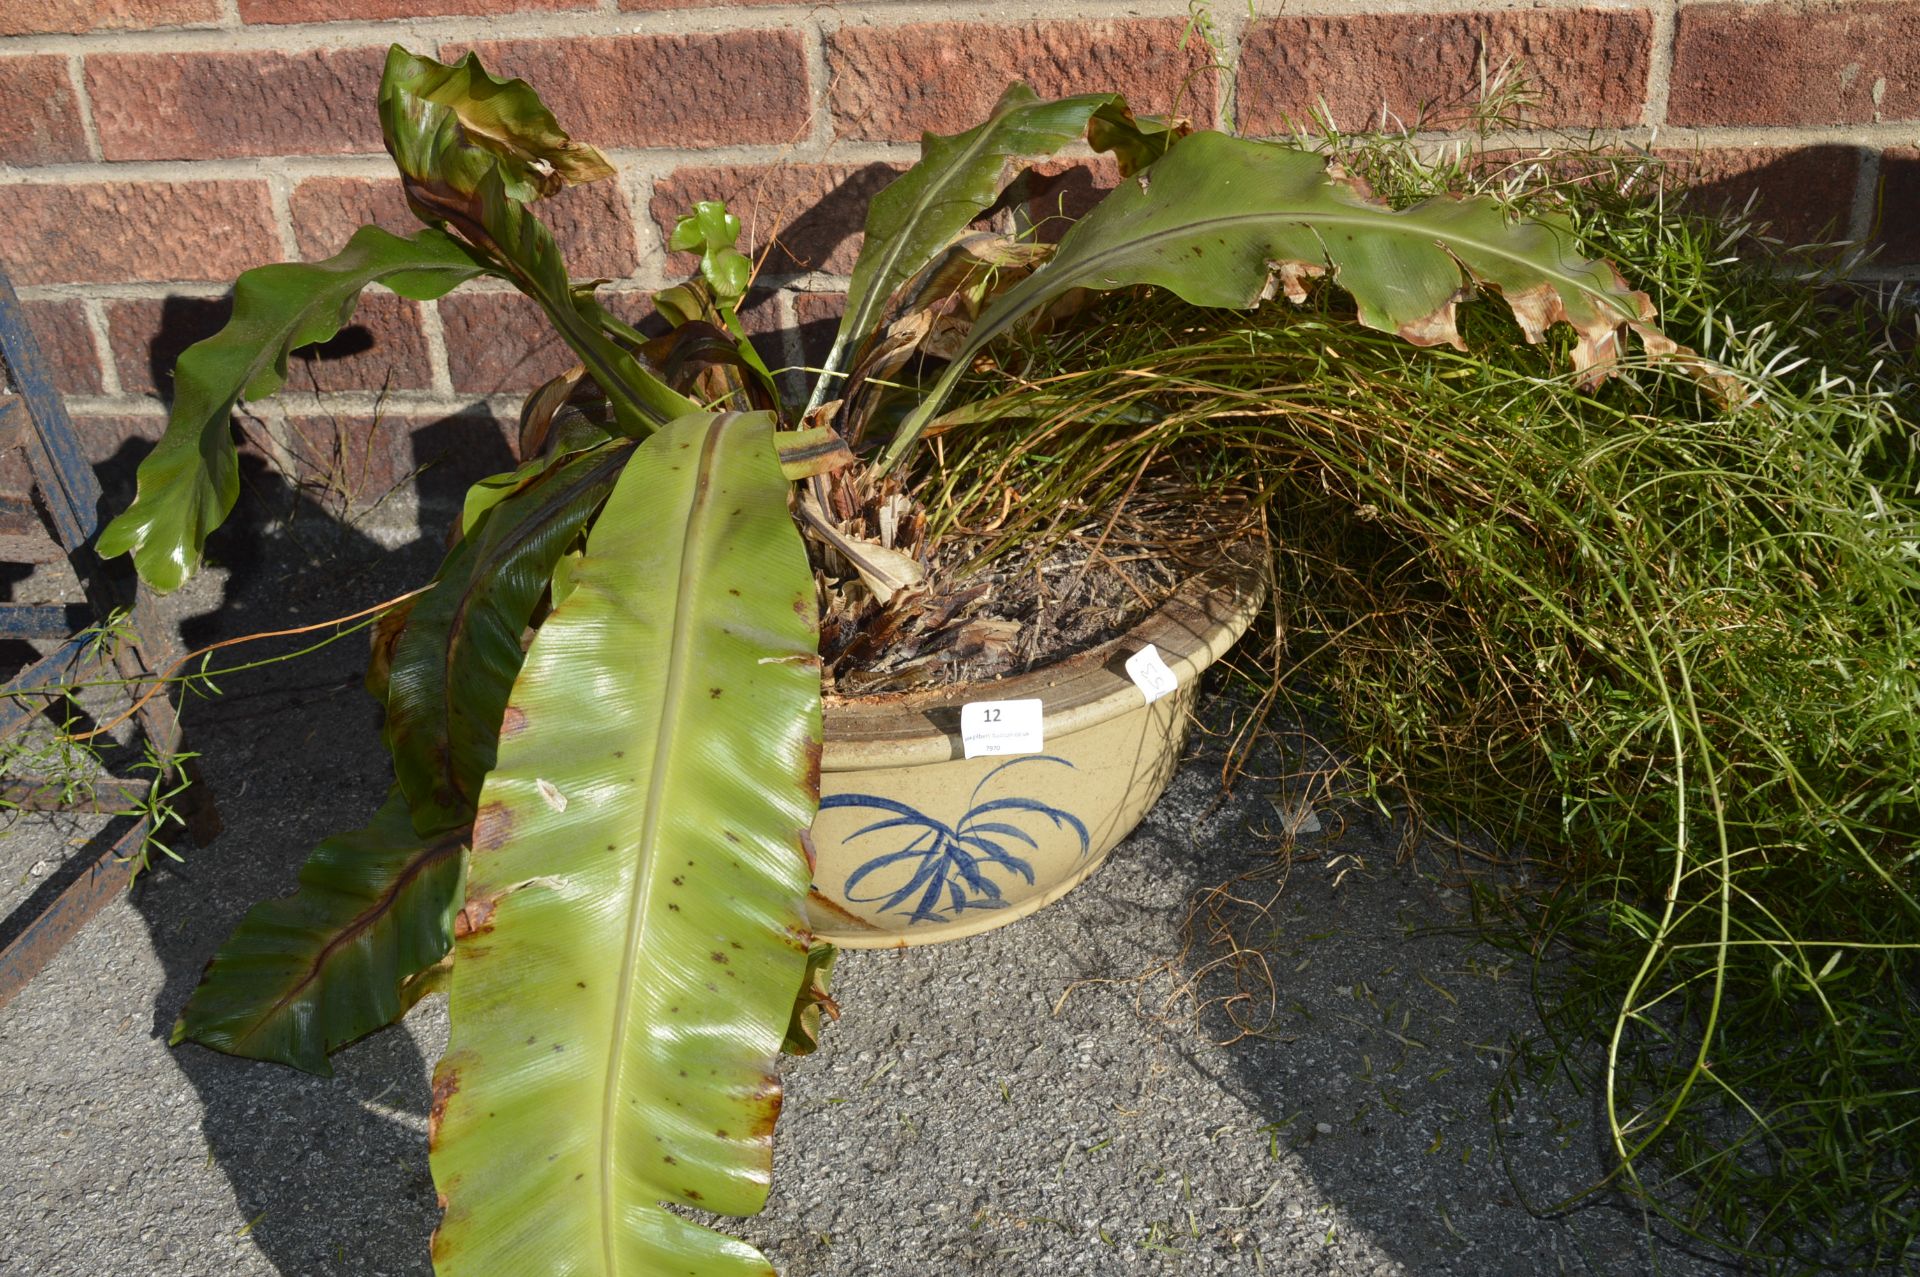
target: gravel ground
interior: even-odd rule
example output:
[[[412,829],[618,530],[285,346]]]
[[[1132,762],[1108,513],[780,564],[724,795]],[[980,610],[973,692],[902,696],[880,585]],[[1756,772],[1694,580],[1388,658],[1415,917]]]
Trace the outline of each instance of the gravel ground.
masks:
[[[1638,1215],[1607,1199],[1550,1219],[1530,1215],[1496,1153],[1487,1102],[1511,1034],[1531,1024],[1524,971],[1462,934],[1452,864],[1432,854],[1397,863],[1391,829],[1359,820],[1310,839],[1284,879],[1268,831],[1277,822],[1270,785],[1244,784],[1225,797],[1203,741],[1144,825],[1085,887],[1037,917],[971,940],[904,952],[843,954],[835,987],[845,1013],[817,1054],[789,1064],[773,1203],[741,1229],[790,1277],[939,1277],[946,1274],[1707,1274],[1727,1271],[1646,1235]],[[191,705],[186,718],[228,831],[110,905],[0,1017],[0,1273],[28,1275],[426,1275],[435,1207],[424,1142],[431,1067],[447,1036],[443,998],[338,1056],[331,1080],[164,1042],[202,966],[251,901],[288,890],[316,840],[370,814],[388,785],[372,703],[357,686],[363,647],[354,639],[298,661],[223,680],[223,697]],[[396,548],[354,531],[323,535],[311,517],[290,536],[241,533],[220,542],[224,561],[172,604],[189,642],[316,619],[386,597],[424,579],[435,556],[427,537]],[[1227,1046],[1225,1017],[1173,996],[1211,952],[1182,953],[1190,900],[1236,881],[1235,932],[1264,955],[1277,995],[1268,1030]],[[1527,1197],[1550,1202],[1601,1171],[1592,1103],[1568,1093],[1530,1102],[1503,1131]],[[63,833],[15,824],[8,861],[59,853]]]

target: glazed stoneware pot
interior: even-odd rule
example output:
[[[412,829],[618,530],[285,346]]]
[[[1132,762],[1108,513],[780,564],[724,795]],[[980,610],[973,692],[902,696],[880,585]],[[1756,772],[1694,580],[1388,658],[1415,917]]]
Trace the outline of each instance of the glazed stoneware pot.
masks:
[[[1188,580],[1168,601],[1123,636],[1044,668],[1004,679],[897,695],[827,700],[821,782],[822,804],[812,832],[816,861],[810,910],[815,933],[841,947],[879,948],[960,938],[1012,922],[1057,899],[1092,873],[1159,797],[1175,769],[1200,674],[1242,635],[1266,598],[1265,573],[1256,552],[1241,551],[1228,561]],[[964,703],[1040,700],[1043,736],[1031,752],[966,758],[960,723]],[[1124,663],[1151,644],[1177,681],[1177,689],[1149,703]]]

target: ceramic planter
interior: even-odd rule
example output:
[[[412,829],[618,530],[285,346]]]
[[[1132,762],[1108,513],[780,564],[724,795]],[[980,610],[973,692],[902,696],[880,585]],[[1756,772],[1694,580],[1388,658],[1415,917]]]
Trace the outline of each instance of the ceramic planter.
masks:
[[[1165,604],[1121,637],[1042,669],[1003,679],[909,694],[828,700],[821,776],[822,808],[812,830],[816,864],[810,910],[816,932],[837,945],[858,948],[892,947],[968,936],[1018,919],[1063,895],[1091,874],[1159,797],[1175,768],[1200,674],[1241,636],[1265,600],[1265,573],[1258,554],[1244,553],[1186,582]],[[1043,704],[1043,742],[1036,752],[966,759],[959,727],[963,703],[1038,698]],[[1151,643],[1179,682],[1176,690],[1151,703],[1124,670],[1124,661]]]

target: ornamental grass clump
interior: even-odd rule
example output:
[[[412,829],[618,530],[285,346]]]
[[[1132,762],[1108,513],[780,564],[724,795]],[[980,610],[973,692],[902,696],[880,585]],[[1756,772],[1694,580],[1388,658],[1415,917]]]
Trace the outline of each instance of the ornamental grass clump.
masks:
[[[1164,296],[1129,299],[1121,344],[1008,342],[983,384],[1012,388],[937,432],[936,524],[980,528],[996,522],[1006,485],[1026,495],[995,535],[1034,538],[1121,493],[1142,466],[1176,457],[1192,477],[1259,490],[1275,549],[1278,644],[1267,689],[1281,716],[1335,731],[1358,789],[1445,829],[1544,862],[1546,887],[1482,891],[1480,920],[1535,958],[1541,1016],[1494,1101],[1497,1114],[1524,1103],[1530,1086],[1569,1080],[1598,1090],[1619,1187],[1682,1232],[1779,1268],[1912,1264],[1920,1250],[1920,483],[1909,315],[1896,298],[1841,286],[1834,251],[1785,252],[1749,223],[1704,218],[1662,197],[1659,166],[1639,157],[1562,156],[1543,164],[1466,155],[1424,161],[1404,142],[1373,137],[1330,144],[1396,203],[1469,181],[1529,212],[1555,211],[1653,296],[1666,333],[1699,357],[1630,362],[1605,386],[1585,388],[1488,310],[1466,312],[1466,351],[1418,351],[1357,329],[1335,293],[1246,315],[1203,314]]]

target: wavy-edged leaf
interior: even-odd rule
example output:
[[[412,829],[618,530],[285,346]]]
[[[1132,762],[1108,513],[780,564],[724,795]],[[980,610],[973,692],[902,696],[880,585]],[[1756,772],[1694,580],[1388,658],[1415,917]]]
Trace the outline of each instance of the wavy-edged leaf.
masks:
[[[590,286],[577,291],[570,281],[565,260],[549,228],[530,207],[510,197],[504,175],[496,167],[481,179],[474,197],[450,196],[410,184],[409,195],[421,210],[444,218],[546,312],[550,321],[611,401],[616,421],[629,433],[642,438],[660,425],[699,408],[697,404],[669,388],[604,331]]]
[[[732,268],[717,267],[710,272],[703,258],[702,276],[653,294],[655,313],[674,329],[703,321],[724,329],[733,336],[739,361],[759,383],[768,403],[778,402],[779,394],[773,375],[747,334],[737,310],[751,281],[751,263],[747,263],[748,277],[743,281],[736,279],[742,292],[723,296],[711,281],[717,274],[726,285],[725,273]],[[735,225],[739,219],[726,215]],[[647,340],[643,338],[637,344],[644,346]],[[714,203],[724,211],[724,203]]]
[[[631,441],[621,440],[553,461],[487,508],[476,527],[447,554],[433,588],[417,599],[391,661],[387,684],[387,733],[398,781],[412,806],[415,827],[424,833],[471,822],[482,781],[493,765],[504,709],[523,660],[522,635],[551,579],[556,563],[603,501],[634,452]]]
[[[412,54],[395,44],[390,50],[379,96],[386,145],[401,171],[407,201],[420,218],[450,226],[540,306],[612,402],[617,420],[637,437],[699,406],[670,391],[601,330],[591,292],[576,298],[562,253],[549,229],[527,205],[565,185],[610,176],[614,171],[597,150],[572,141],[524,81],[499,81],[486,73],[472,54],[456,67]]]
[[[198,568],[207,536],[224,522],[239,494],[238,461],[229,418],[238,400],[269,397],[284,383],[291,350],[330,339],[351,320],[361,291],[376,282],[411,300],[431,300],[488,269],[454,238],[434,228],[404,239],[372,226],[359,228],[339,254],[320,262],[270,265],[243,272],[234,288],[232,317],[219,332],[184,351],[175,368],[174,399],[165,435],[139,467],[137,499],[102,532],[96,548],[106,558],[132,551],[139,574],[159,591],[173,591]]]
[[[454,66],[393,46],[389,50],[377,99],[386,147],[405,176],[472,195],[488,168],[498,165],[513,199],[525,202],[551,195],[564,187],[611,177],[616,170],[595,147],[573,141],[527,83],[518,79],[499,80],[487,73],[473,52]]]
[[[1025,84],[1010,85],[984,123],[956,136],[923,134],[920,161],[881,191],[869,205],[862,248],[849,281],[846,308],[806,411],[816,408],[832,389],[833,376],[852,347],[877,328],[888,298],[946,247],[949,241],[995,200],[1008,161],[1021,157],[1051,154],[1083,134],[1092,115],[1102,107],[1124,101],[1115,94],[1093,94],[1043,102]]]
[[[771,1275],[755,1250],[666,1210],[663,1201],[744,1215],[765,1203],[780,1085],[772,1069],[808,968],[803,906],[810,877],[801,839],[816,809],[820,703],[814,588],[764,414],[700,415],[673,422],[639,448],[595,524],[566,602],[543,624],[516,684],[497,766],[484,787],[471,862],[468,914],[478,925],[456,943],[449,1050],[436,1073],[432,1170],[447,1207],[434,1247],[440,1277],[535,1273]]]
[[[670,332],[647,342],[641,351],[669,386],[700,401],[711,410],[770,410],[776,405],[770,382],[741,352],[752,348],[721,326],[701,319],[674,327]]]
[[[425,987],[415,979],[445,956],[453,941],[454,920],[462,899],[462,855],[468,831],[460,828],[425,840],[414,833],[404,799],[396,788],[365,829],[328,838],[317,847],[300,872],[298,890],[291,896],[254,905],[213,960],[173,1030],[172,1043],[190,1040],[236,1056],[278,1061],[320,1076],[331,1076],[327,1053],[397,1019]]]
[[[1066,233],[1051,259],[985,310],[968,341],[922,403],[902,422],[881,464],[890,467],[902,457],[981,348],[1026,316],[1073,289],[1107,290],[1143,284],[1163,287],[1196,306],[1251,307],[1270,294],[1276,282],[1291,298],[1303,298],[1305,277],[1329,274],[1355,298],[1361,323],[1423,345],[1460,344],[1453,311],[1474,283],[1503,293],[1528,337],[1537,341],[1554,322],[1568,322],[1577,332],[1575,366],[1598,376],[1626,330],[1653,318],[1647,295],[1630,289],[1610,264],[1581,258],[1572,235],[1546,220],[1510,221],[1494,199],[1441,197],[1398,211],[1374,200],[1355,184],[1330,173],[1321,157],[1291,147],[1203,131],[1182,140],[1151,166],[1125,181]]]

